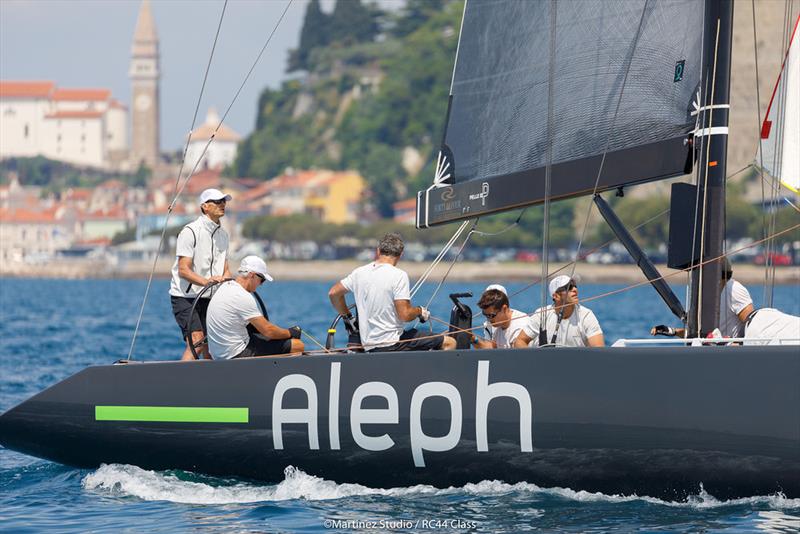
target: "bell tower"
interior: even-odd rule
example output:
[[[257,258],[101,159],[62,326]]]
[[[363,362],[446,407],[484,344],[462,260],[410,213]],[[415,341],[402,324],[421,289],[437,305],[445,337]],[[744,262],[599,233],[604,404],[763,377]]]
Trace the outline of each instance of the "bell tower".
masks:
[[[142,162],[153,170],[159,160],[159,63],[158,38],[149,0],[143,0],[139,12],[133,39],[131,60],[129,74],[132,84],[132,125],[131,148],[131,163],[135,168]]]

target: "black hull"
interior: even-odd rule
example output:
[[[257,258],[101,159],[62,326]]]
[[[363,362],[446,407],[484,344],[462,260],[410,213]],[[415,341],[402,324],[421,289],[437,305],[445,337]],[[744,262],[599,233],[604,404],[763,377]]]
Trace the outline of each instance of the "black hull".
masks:
[[[139,363],[89,368],[57,384],[0,416],[0,443],[7,448],[72,466],[91,468],[104,463],[127,463],[150,469],[175,469],[277,482],[288,464],[336,482],[355,482],[374,487],[393,487],[427,483],[441,488],[489,479],[603,492],[648,495],[678,500],[703,488],[720,499],[782,492],[789,497],[800,497],[800,353],[795,346],[665,348],[561,349],[320,356],[285,359],[266,358],[236,361]],[[178,422],[99,420],[97,406],[203,407],[247,409],[247,422]],[[286,389],[277,413],[286,420],[306,417],[318,426],[288,422],[273,430],[273,400],[278,382],[284,386],[299,385],[307,389]],[[352,411],[353,395],[361,385],[360,393],[385,395],[367,397]],[[527,395],[532,410],[520,421]],[[316,406],[317,413],[285,411]],[[523,451],[527,435],[533,450]],[[479,406],[489,406],[483,416]]]

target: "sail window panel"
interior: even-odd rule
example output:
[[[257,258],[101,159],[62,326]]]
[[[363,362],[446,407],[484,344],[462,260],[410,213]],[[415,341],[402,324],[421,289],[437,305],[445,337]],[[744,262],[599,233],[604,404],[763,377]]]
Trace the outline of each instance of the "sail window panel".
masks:
[[[694,118],[690,116],[691,106],[700,78],[704,3],[691,0],[649,1],[616,120],[614,114],[622,88],[626,68],[645,2],[626,0],[582,1],[556,2],[556,48],[553,85],[553,164],[600,155],[606,149],[616,151],[687,135],[694,127]],[[452,100],[445,142],[453,152],[456,183],[518,173],[546,166],[551,3],[508,0],[470,0],[467,4],[452,89]],[[675,64],[685,60],[683,76],[679,83],[674,81]]]

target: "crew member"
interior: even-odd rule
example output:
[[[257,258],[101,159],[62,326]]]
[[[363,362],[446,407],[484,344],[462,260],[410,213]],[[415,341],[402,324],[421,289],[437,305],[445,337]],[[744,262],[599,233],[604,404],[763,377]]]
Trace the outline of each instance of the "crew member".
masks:
[[[208,307],[207,323],[209,346],[215,358],[220,359],[243,358],[264,355],[285,355],[304,351],[304,345],[300,338],[302,333],[300,327],[296,326],[285,329],[271,323],[263,316],[252,293],[264,282],[274,280],[267,272],[265,261],[256,256],[247,256],[241,260],[236,279],[223,282],[217,290]],[[258,333],[250,334],[247,328],[249,323]]]
[[[341,314],[349,331],[356,328],[354,320],[347,307],[345,296],[348,292],[354,293],[360,325],[359,331],[362,346],[368,351],[452,350],[457,346],[454,338],[444,335],[432,335],[414,328],[404,331],[404,323],[416,319],[423,323],[430,319],[430,312],[423,306],[411,306],[408,274],[396,266],[404,249],[403,239],[396,233],[388,233],[380,240],[376,252],[376,261],[356,269],[345,278],[331,287],[329,291],[329,298],[335,310]]]
[[[740,283],[732,278],[732,265],[726,257],[721,262],[719,331],[722,336],[730,338],[744,337],[745,325],[749,316],[755,311],[752,299],[747,289]],[[664,325],[657,325],[651,329],[651,335],[686,337],[686,328],[674,328]]]
[[[494,328],[492,325],[491,321],[487,319],[483,324],[485,336],[486,339],[492,339],[493,335]],[[506,289],[503,285],[499,284],[490,284],[485,288],[484,293],[488,291],[493,289],[498,290],[504,294],[508,297],[508,293]]]
[[[546,345],[577,347],[604,347],[604,339],[602,330],[597,319],[592,311],[579,303],[577,283],[568,276],[560,275],[550,281],[548,288],[553,300],[553,305],[537,309],[530,317],[514,343],[514,348],[525,348],[533,341],[535,347],[540,345],[540,333],[543,314],[545,318],[545,328],[547,335]]]
[[[220,226],[220,219],[225,215],[227,203],[232,197],[212,188],[204,190],[199,197],[201,215],[193,222],[185,226],[178,234],[176,248],[176,258],[172,268],[172,278],[169,291],[173,312],[177,323],[187,344],[181,360],[193,360],[194,356],[190,347],[190,343],[197,347],[197,353],[205,358],[209,358],[207,343],[197,346],[203,341],[208,303],[215,289],[208,290],[196,305],[194,315],[190,317],[192,308],[199,292],[210,282],[219,282],[231,276],[227,259],[229,240],[228,233]]]
[[[523,312],[510,308],[507,294],[499,289],[487,289],[481,296],[478,305],[486,319],[492,325],[492,334],[489,340],[483,340],[473,335],[472,339],[473,343],[477,349],[486,349],[497,348],[504,349],[511,348],[517,337],[527,322],[528,316]]]

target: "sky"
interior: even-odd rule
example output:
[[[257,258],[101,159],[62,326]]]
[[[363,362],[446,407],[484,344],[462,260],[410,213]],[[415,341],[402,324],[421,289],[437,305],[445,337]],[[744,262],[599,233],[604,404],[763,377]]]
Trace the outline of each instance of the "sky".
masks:
[[[114,97],[130,107],[131,87],[128,72],[132,39],[140,4],[138,0],[0,0],[0,80],[51,80],[61,87],[102,87],[110,89]],[[161,70],[161,148],[165,151],[181,150],[190,127],[223,4],[223,0],[150,0],[160,42]],[[213,105],[221,115],[228,106],[289,0],[229,0],[197,120],[198,125],[204,121],[207,109]],[[243,136],[254,129],[258,96],[265,87],[277,88],[283,79],[288,50],[297,46],[307,0],[294,0],[225,122]],[[324,8],[331,8],[331,1],[323,3]]]

